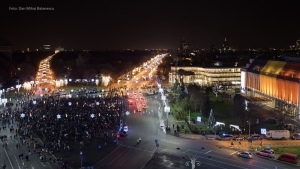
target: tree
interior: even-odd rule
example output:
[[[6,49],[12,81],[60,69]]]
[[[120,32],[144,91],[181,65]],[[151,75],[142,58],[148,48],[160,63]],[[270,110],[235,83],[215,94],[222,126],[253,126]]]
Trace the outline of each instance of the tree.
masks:
[[[245,120],[247,115],[247,111],[245,110],[246,104],[245,106],[245,101],[244,97],[239,94],[236,94],[233,99],[234,103],[234,115],[238,116],[242,123],[243,124],[245,124]]]
[[[207,87],[205,90],[206,95],[208,95],[213,92],[213,91],[212,87]]]
[[[211,109],[209,96],[207,95],[206,94],[205,99],[202,106],[201,105],[202,109],[202,113],[204,117],[209,117]]]
[[[197,85],[193,84],[194,85],[190,85],[188,86],[189,96],[189,103],[191,108],[195,111],[201,110],[202,104],[203,106],[203,102],[205,99],[205,97],[203,97],[203,94],[201,90],[201,87]]]
[[[294,106],[293,108],[292,104],[289,104],[281,100],[277,100],[276,102],[277,107],[278,119],[278,123],[279,127],[283,129],[288,122],[291,118],[293,116]]]

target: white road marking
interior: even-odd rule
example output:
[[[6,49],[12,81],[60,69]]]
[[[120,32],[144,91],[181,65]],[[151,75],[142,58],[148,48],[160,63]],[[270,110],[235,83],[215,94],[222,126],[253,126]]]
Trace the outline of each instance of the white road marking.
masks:
[[[14,169],[14,168],[10,159],[5,148],[4,149],[4,150],[6,154],[10,164],[12,168],[13,169]]]
[[[223,167],[222,167],[208,163],[201,162],[201,164],[204,164],[212,166],[215,168],[228,169]]]
[[[232,161],[236,163],[240,163],[244,164],[249,165],[248,163],[241,162],[233,160],[219,156],[215,155],[211,155],[212,157],[216,157],[221,159],[225,159],[229,161]],[[252,164],[252,166],[256,166],[254,167],[259,168],[267,169],[267,168],[259,166],[260,165],[256,165]],[[221,162],[219,163],[223,163],[231,165],[231,164],[219,161]],[[191,150],[192,151],[197,152],[203,154],[203,153],[197,151]],[[208,158],[200,157],[200,156],[197,158],[202,158],[206,159]],[[274,165],[267,164],[273,167]],[[217,160],[212,160],[215,161]],[[260,161],[255,161],[258,162]],[[266,164],[268,163],[263,163]],[[262,163],[261,161],[260,163]]]
[[[51,163],[47,162],[49,166],[53,169],[53,167],[49,164]]]
[[[108,165],[109,165],[117,159],[123,154],[128,150],[126,149],[130,149],[129,148],[128,146],[124,151],[111,161]]]
[[[113,153],[121,146],[119,144],[118,147],[113,151],[101,160],[94,165],[95,166],[104,160]]]
[[[184,153],[185,153],[191,150],[189,149],[183,152]]]
[[[232,155],[238,152],[239,151],[236,151],[230,154],[231,155]]]
[[[121,165],[126,161],[130,158],[129,157],[135,153],[135,151],[134,151],[121,163],[119,164]]]
[[[204,154],[207,154],[209,153],[213,150],[209,150],[209,151]]]
[[[19,169],[21,169],[20,164],[19,166],[18,158],[17,160],[16,155],[14,155],[18,165]]]

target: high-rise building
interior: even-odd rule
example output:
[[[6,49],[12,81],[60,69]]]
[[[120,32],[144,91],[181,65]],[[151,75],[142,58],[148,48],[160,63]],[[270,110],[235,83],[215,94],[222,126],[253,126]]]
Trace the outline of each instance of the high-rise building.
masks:
[[[296,50],[300,50],[300,40],[299,38],[296,42]]]
[[[224,52],[229,50],[229,45],[226,38],[225,39],[222,45],[222,51],[224,51]]]
[[[214,53],[218,51],[217,50],[214,45],[210,45],[210,53]]]
[[[50,45],[43,45],[43,46],[42,50],[45,51],[50,51],[51,47],[50,49]]]
[[[180,53],[187,53],[187,52],[189,49],[189,43],[183,38],[184,39],[180,41],[179,50]]]

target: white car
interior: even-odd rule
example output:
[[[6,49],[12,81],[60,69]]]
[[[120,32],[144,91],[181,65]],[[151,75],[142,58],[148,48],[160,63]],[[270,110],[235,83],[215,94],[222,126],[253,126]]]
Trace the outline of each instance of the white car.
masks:
[[[127,133],[128,131],[128,126],[124,126],[123,129],[123,131]]]
[[[238,153],[239,158],[240,157],[247,158],[251,159],[252,158],[252,154],[249,152],[242,152]]]

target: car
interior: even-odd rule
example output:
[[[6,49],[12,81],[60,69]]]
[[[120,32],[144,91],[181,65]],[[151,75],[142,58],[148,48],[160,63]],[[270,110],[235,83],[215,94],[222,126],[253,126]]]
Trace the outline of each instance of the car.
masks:
[[[119,137],[126,137],[127,136],[127,132],[123,131],[121,131],[117,134],[119,134]]]
[[[215,139],[220,140],[222,141],[223,140],[232,140],[233,139],[233,135],[229,134],[222,134],[224,135],[220,135]]]
[[[128,126],[125,125],[123,128],[123,131],[127,133],[128,131]]]
[[[252,158],[252,154],[249,152],[243,151],[245,152],[241,152],[237,154],[239,157],[247,158],[251,159]]]
[[[252,136],[247,139],[249,140],[262,140],[262,137],[259,135],[252,135]]]
[[[294,140],[300,140],[300,133],[297,133],[293,135],[292,138]]]
[[[243,136],[237,136],[233,137],[233,140],[245,140],[245,137]]]
[[[270,158],[274,158],[274,152],[266,150],[262,150],[260,151],[259,151],[256,153],[257,155],[266,157]]]
[[[274,154],[274,150],[269,148],[266,148],[263,150],[271,153]]]

